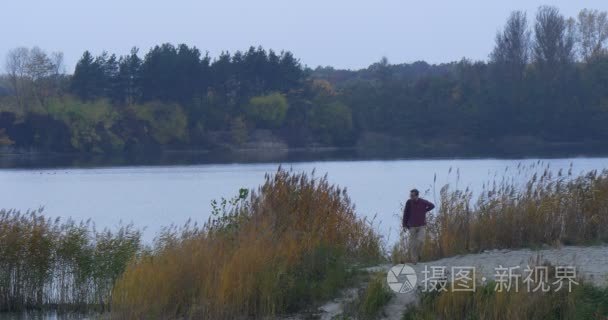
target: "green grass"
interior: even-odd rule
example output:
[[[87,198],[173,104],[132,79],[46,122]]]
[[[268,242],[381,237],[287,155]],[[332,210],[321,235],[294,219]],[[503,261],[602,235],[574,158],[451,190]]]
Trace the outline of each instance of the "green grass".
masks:
[[[484,286],[477,288],[476,292],[444,292],[422,293],[420,303],[405,313],[403,320],[433,320],[444,319],[491,320],[516,320],[533,319],[560,320],[564,319],[575,320],[604,319],[608,318],[608,288],[599,288],[587,283],[582,283],[578,286],[574,286],[571,293],[566,290],[543,293],[539,292],[528,292],[524,289],[517,292],[495,292],[493,283],[489,283]]]
[[[378,316],[383,308],[390,300],[393,296],[393,293],[388,286],[386,280],[386,273],[380,272],[373,275],[361,299],[359,307],[359,318],[364,319],[372,319]]]

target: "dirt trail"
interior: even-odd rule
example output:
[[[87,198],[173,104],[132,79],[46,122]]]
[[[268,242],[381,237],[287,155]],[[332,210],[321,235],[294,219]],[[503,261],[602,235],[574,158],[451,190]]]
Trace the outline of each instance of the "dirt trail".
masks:
[[[596,246],[588,247],[568,246],[559,248],[536,250],[525,249],[513,250],[494,250],[481,253],[457,256],[423,263],[413,266],[420,280],[424,267],[438,266],[445,267],[448,271],[453,267],[466,267],[473,266],[478,276],[482,276],[493,280],[496,273],[495,268],[500,266],[509,268],[519,266],[521,271],[528,266],[538,265],[547,262],[554,266],[575,266],[578,277],[599,286],[608,286],[608,246]],[[401,318],[408,305],[416,301],[416,294],[396,294],[385,308],[383,319],[397,320]],[[386,265],[378,268],[380,270],[389,270],[392,265]]]
[[[540,265],[547,262],[554,266],[576,266],[577,277],[599,286],[608,286],[608,246],[593,246],[589,247],[567,246],[566,247],[536,250],[525,249],[511,250],[492,250],[477,254],[470,254],[441,259],[418,264],[413,266],[420,280],[425,266],[438,266],[445,267],[448,272],[454,267],[474,267],[478,278],[483,277],[494,279],[496,272],[495,268],[500,266],[508,268],[519,266],[521,271],[528,266]],[[417,298],[415,292],[406,294],[396,294],[384,308],[381,319],[394,320],[400,320],[408,305],[415,302]],[[320,308],[316,316],[323,320],[335,318],[342,314],[346,303],[353,301],[356,297],[354,290],[346,290],[344,295],[327,303]],[[388,264],[365,269],[371,272],[386,272],[393,266]],[[289,319],[301,319],[298,317],[292,317]]]

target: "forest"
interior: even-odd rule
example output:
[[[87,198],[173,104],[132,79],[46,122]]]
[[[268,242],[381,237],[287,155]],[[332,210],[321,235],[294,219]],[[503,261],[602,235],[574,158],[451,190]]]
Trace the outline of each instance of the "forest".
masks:
[[[16,48],[7,53],[4,72],[0,77],[0,151],[5,152],[72,152],[109,154],[115,153],[169,150],[236,150],[345,148],[371,154],[442,155],[559,152],[608,152],[608,20],[606,12],[586,9],[574,17],[564,16],[557,7],[543,6],[533,13],[513,11],[496,35],[494,47],[485,61],[463,60],[433,65],[422,61],[392,65],[385,57],[361,70],[341,70],[330,67],[307,67],[290,51],[278,51],[253,46],[243,51],[225,52],[214,58],[194,45],[161,43],[145,53],[134,47],[127,55],[84,52],[71,73],[66,72],[62,52],[47,52],[40,48]]]

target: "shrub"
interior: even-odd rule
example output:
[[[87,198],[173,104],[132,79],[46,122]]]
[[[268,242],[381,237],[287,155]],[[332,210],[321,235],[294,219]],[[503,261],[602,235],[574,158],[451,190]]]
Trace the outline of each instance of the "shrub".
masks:
[[[214,206],[217,215],[201,228],[188,225],[181,229],[171,228],[162,233],[157,242],[154,252],[131,263],[114,288],[113,307],[116,316],[131,318],[226,318],[273,315],[293,311],[330,296],[347,281],[351,264],[375,261],[381,256],[379,238],[367,222],[357,217],[345,191],[329,184],[326,178],[312,178],[280,169],[273,175],[267,175],[265,183],[247,198],[245,193],[231,201],[224,201]]]
[[[254,122],[258,123],[263,127],[272,128],[279,127],[283,122],[287,113],[287,110],[289,106],[286,97],[279,93],[272,93],[268,95],[253,97],[250,100],[246,110],[248,115]]]
[[[339,146],[347,144],[352,140],[353,124],[352,113],[350,108],[342,103],[337,101],[335,102],[326,103],[322,102],[318,103],[310,110],[309,114],[312,132],[318,137],[320,142],[327,145],[337,145]]]
[[[119,114],[107,100],[97,100],[93,102],[85,102],[66,96],[67,97],[52,99],[49,103],[47,107],[48,114],[55,119],[63,121],[69,129],[71,135],[70,142],[73,148],[79,151],[96,152],[103,152],[109,150],[121,150],[125,143],[110,130],[112,126],[119,118]]]
[[[145,123],[147,127],[148,133],[157,143],[162,145],[177,142],[184,142],[187,137],[187,129],[188,121],[186,115],[181,107],[176,104],[170,104],[159,102],[150,102],[140,105],[136,105],[130,106],[130,110],[135,114],[136,119]]]

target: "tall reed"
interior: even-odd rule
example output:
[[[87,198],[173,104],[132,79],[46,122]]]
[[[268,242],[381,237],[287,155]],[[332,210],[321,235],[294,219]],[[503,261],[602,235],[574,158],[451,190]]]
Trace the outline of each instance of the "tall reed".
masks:
[[[161,232],[152,248],[142,248],[139,231],[128,224],[115,232],[97,231],[91,222],[62,221],[45,218],[40,210],[22,213],[12,210],[0,210],[0,311],[12,311],[36,308],[81,309],[106,310],[112,302],[112,315],[118,318],[229,318],[260,317],[292,312],[329,298],[347,283],[355,266],[380,261],[382,254],[380,238],[369,221],[358,217],[345,191],[329,183],[327,179],[279,169],[275,174],[266,176],[264,184],[252,194],[243,189],[236,198],[213,204],[211,219],[204,226],[188,223],[182,227],[168,227]],[[570,171],[553,173],[546,169],[521,186],[508,179],[486,185],[480,195],[446,186],[440,189],[437,213],[430,216],[423,257],[429,259],[496,248],[511,248],[561,244],[591,244],[608,242],[608,172],[592,171],[575,178]]]
[[[266,176],[264,185],[249,196],[244,192],[232,201],[224,201],[215,207],[217,215],[201,228],[189,225],[183,228],[166,230],[160,237],[153,252],[131,263],[113,290],[113,315],[119,318],[143,318],[150,319],[195,318],[224,319],[269,316],[298,310],[320,300],[329,298],[346,283],[354,264],[376,261],[381,257],[380,239],[368,222],[357,217],[345,191],[328,183],[326,178],[310,177],[303,173],[295,173],[279,169],[275,174]]]
[[[554,172],[545,167],[540,173],[533,173],[525,184],[519,185],[512,177],[486,184],[480,194],[475,194],[469,189],[453,189],[448,184],[440,189],[437,210],[428,217],[426,241],[423,250],[423,258],[429,260],[458,254],[479,252],[488,249],[534,247],[546,245],[583,245],[604,243],[608,242],[608,171],[592,171],[574,177],[571,170]],[[525,173],[539,168],[519,168],[520,173]]]
[[[41,210],[22,213],[12,210],[0,210],[0,311],[18,311],[28,309],[54,308],[63,309],[85,309],[102,310],[108,306],[111,298],[111,291],[114,281],[123,271],[126,265],[140,249],[140,233],[131,226],[124,226],[114,233],[107,230],[97,232],[90,222],[77,223],[71,220],[63,222],[58,219],[52,220],[43,216]]]

